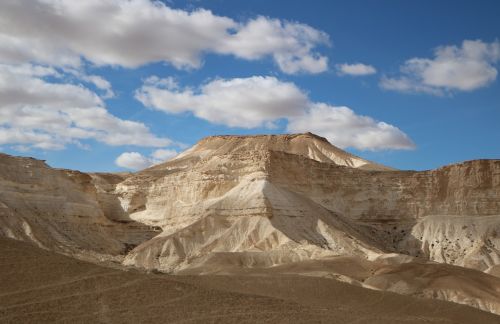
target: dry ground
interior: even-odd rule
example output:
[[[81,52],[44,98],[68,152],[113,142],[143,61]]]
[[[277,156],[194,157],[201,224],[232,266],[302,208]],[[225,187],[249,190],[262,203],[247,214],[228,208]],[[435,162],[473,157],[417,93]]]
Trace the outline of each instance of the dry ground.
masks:
[[[98,266],[39,249],[29,244],[0,238],[0,323],[228,323],[482,323],[500,323],[500,317],[468,307],[446,302],[419,299],[382,292],[369,290],[327,279],[296,276],[173,276],[126,271]]]

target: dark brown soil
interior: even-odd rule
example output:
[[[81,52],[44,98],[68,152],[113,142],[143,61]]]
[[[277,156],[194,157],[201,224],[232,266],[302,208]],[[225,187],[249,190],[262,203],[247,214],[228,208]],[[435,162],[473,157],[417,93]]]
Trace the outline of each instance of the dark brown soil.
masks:
[[[68,257],[39,249],[29,244],[1,238],[0,243],[0,323],[482,323],[500,323],[500,317],[468,307],[445,302],[417,299],[405,296],[369,290],[327,279],[292,276],[265,277],[248,275],[242,276],[173,276],[117,270],[75,260]]]

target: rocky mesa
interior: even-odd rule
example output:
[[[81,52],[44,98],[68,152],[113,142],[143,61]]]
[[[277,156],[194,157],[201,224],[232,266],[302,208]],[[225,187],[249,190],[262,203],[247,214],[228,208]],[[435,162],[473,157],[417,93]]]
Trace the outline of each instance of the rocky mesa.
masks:
[[[274,276],[281,274],[330,278],[366,288],[391,291],[418,297],[434,298],[466,304],[500,315],[500,160],[478,160],[459,163],[428,171],[399,171],[355,156],[336,147],[317,135],[307,133],[290,135],[216,136],[206,138],[173,159],[133,174],[86,173],[50,168],[41,160],[0,155],[0,235],[33,243],[42,248],[86,260],[175,274],[246,275]]]

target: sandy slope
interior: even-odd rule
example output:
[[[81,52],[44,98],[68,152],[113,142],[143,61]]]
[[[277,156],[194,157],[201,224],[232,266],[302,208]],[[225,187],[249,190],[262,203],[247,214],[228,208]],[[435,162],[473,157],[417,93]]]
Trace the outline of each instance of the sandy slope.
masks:
[[[210,275],[217,274],[234,276],[249,275],[258,275],[266,277],[273,277],[283,275],[293,275],[323,278],[345,282],[360,287],[393,292],[417,297],[441,299],[469,305],[496,313],[500,308],[500,278],[495,277],[478,271],[461,267],[430,262],[400,255],[387,255],[372,261],[354,256],[342,256],[294,262],[272,267],[250,268],[243,268],[234,262],[234,256],[230,257],[226,254],[213,259],[197,268],[189,268],[179,273],[186,275]]]
[[[320,137],[308,133],[276,136],[215,136],[204,139],[175,159],[134,174],[87,174],[76,171],[52,169],[39,160],[0,155],[0,236],[33,242],[39,246],[85,260],[114,262],[125,266],[172,273],[213,274],[261,274],[276,276],[290,274],[335,279],[370,288],[453,301],[500,313],[500,284],[497,275],[500,263],[500,160],[479,160],[460,163],[429,171],[396,171],[370,162],[341,150]]]
[[[468,307],[446,302],[430,301],[369,290],[326,279],[295,276],[196,276],[192,277],[146,274],[133,271],[124,271],[101,267],[42,250],[29,244],[0,238],[0,322],[5,323],[166,323],[399,323],[498,323],[500,317]]]

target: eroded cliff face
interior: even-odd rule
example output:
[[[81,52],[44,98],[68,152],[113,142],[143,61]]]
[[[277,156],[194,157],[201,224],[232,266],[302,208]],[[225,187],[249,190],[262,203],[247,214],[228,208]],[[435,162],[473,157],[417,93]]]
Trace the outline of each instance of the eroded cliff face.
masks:
[[[94,174],[90,175],[76,171],[51,169],[43,161],[27,158],[18,158],[0,154],[0,235],[11,238],[33,242],[43,248],[87,258],[100,260],[109,259],[120,260],[132,246],[137,245],[156,234],[148,226],[130,221],[114,221],[114,215],[121,213],[114,208],[117,197],[108,193],[114,190],[114,182],[124,180],[120,177]]]
[[[288,273],[325,276],[374,289],[385,289],[403,293],[455,301],[500,313],[500,279],[485,273],[498,274],[500,266],[500,160],[480,160],[460,163],[429,171],[397,171],[360,158],[336,148],[321,137],[308,133],[276,136],[218,136],[206,138],[174,159],[134,174],[86,174],[75,171],[51,169],[41,161],[0,155],[0,235],[35,242],[39,246],[79,257],[120,262],[124,265],[172,273],[228,273],[274,269]],[[442,271],[434,262],[450,264],[446,270],[454,280],[438,280]],[[488,291],[472,289],[477,283],[488,283]],[[344,269],[362,269],[363,276]],[[465,276],[457,266],[470,268]],[[427,279],[413,280],[412,275]]]
[[[477,160],[451,165],[435,170],[419,172],[413,171],[370,172],[352,168],[344,168],[331,164],[319,163],[310,159],[299,158],[280,152],[274,152],[271,161],[270,175],[273,182],[286,186],[295,191],[310,197],[327,208],[360,220],[417,219],[430,215],[464,215],[477,216],[498,214],[500,207],[500,160]]]
[[[369,228],[373,238],[389,251],[429,258],[434,261],[487,270],[499,264],[500,248],[500,180],[500,160],[478,160],[456,164],[430,171],[418,172],[411,171],[369,172],[318,163],[307,159],[292,159],[281,153],[277,153],[272,155],[274,167],[271,173],[271,181],[309,198],[327,209],[353,220],[360,226]],[[287,170],[296,170],[293,174]]]
[[[283,186],[277,186],[270,175],[273,171],[273,157],[276,152],[267,148],[295,151],[290,156],[304,159],[311,152],[313,158],[318,158],[318,153],[305,145],[311,140],[314,148],[328,144],[325,140],[307,134],[300,136],[228,137],[218,137],[206,139],[174,160],[138,173],[118,185],[116,191],[133,220],[162,227],[163,233],[153,240],[138,247],[127,256],[126,264],[175,272],[190,267],[200,267],[208,260],[219,258],[219,254],[229,252],[233,253],[223,258],[234,257],[236,262],[255,267],[266,266],[349,253],[366,256],[379,252],[377,245],[364,231],[352,226],[348,219]],[[343,153],[344,164],[354,164],[352,155]],[[333,153],[325,150],[324,157],[330,154],[328,165],[335,165]],[[371,163],[364,160],[363,166]],[[297,173],[303,170],[290,170]]]

